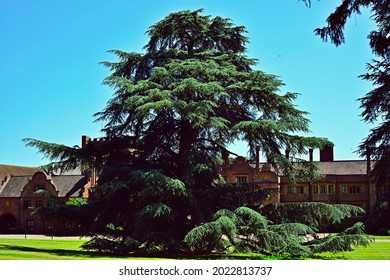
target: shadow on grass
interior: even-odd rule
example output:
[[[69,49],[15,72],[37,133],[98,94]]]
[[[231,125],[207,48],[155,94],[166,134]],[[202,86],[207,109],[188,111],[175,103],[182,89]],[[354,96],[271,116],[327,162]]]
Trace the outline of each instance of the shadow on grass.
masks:
[[[24,246],[10,245],[0,245],[0,249],[16,251],[29,252],[42,253],[46,253],[63,257],[76,258],[74,259],[81,258],[105,258],[103,257],[112,258],[123,258],[123,256],[115,255],[110,255],[97,252],[83,251],[76,250],[58,249],[44,249]]]
[[[59,257],[67,257],[73,259],[89,259],[106,258],[110,259],[137,258],[149,258],[187,260],[189,259],[194,260],[292,260],[296,258],[278,256],[252,255],[237,255],[233,254],[223,255],[214,254],[206,255],[196,255],[198,256],[183,254],[176,254],[142,255],[144,254],[136,255],[130,254],[126,255],[102,253],[103,252],[86,251],[63,249],[47,249],[24,246],[12,245],[0,245],[0,250],[4,250],[24,252],[41,253],[46,253],[51,255],[55,255]]]
[[[233,254],[221,255],[217,254],[201,255],[196,256],[184,254],[176,254],[150,255],[136,255],[128,254],[130,255],[112,254],[99,252],[63,249],[47,249],[13,245],[0,245],[0,250],[5,250],[25,252],[44,253],[55,255],[59,257],[67,257],[71,259],[92,259],[103,258],[112,259],[135,258],[152,258],[186,260],[190,259],[193,260],[304,260],[305,258],[286,256],[270,256],[258,254],[248,254],[239,255]],[[338,259],[346,259],[343,257],[327,256],[316,255],[310,258],[311,259],[333,260]]]
[[[314,260],[316,259],[317,260],[346,260],[348,259],[344,256],[333,256],[319,255],[315,255],[310,258]]]

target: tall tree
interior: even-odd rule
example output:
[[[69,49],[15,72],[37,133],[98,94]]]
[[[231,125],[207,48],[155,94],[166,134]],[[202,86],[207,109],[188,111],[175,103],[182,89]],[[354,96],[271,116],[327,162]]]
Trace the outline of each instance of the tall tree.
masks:
[[[95,205],[93,232],[104,234],[102,239],[98,235],[84,247],[89,248],[125,252],[142,250],[148,252],[182,250],[191,247],[199,232],[194,229],[209,222],[215,212],[223,208],[229,208],[217,214],[228,213],[237,207],[237,200],[231,199],[241,188],[223,188],[223,179],[219,176],[217,167],[221,162],[221,153],[226,153],[228,144],[239,139],[246,140],[253,155],[257,146],[263,150],[269,162],[287,172],[298,167],[298,171],[289,173],[311,175],[316,172],[312,162],[292,164],[281,151],[287,148],[294,155],[305,153],[308,148],[321,147],[330,142],[322,138],[297,136],[308,131],[307,113],[297,109],[293,103],[298,95],[294,93],[280,94],[281,81],[276,77],[254,69],[257,61],[245,56],[247,39],[244,26],[236,26],[228,19],[202,15],[202,10],[172,13],[148,29],[149,41],[143,54],[116,50],[110,51],[118,56],[120,62],[103,62],[113,73],[105,79],[105,83],[114,89],[115,93],[104,110],[96,114],[97,120],[107,122],[103,130],[107,139],[98,145],[92,141],[84,147],[67,147],[26,138],[27,145],[36,147],[53,161],[59,161],[54,166],[61,168],[72,168],[79,163],[99,169],[99,180],[96,189],[100,196]],[[252,210],[240,207],[236,215],[253,215]],[[218,229],[213,238],[221,240]],[[352,207],[346,210],[350,215],[354,211]],[[214,249],[214,243],[206,247],[210,250]],[[218,217],[232,226],[228,219]],[[260,201],[263,193],[257,192]]]
[[[361,156],[366,156],[367,152],[372,156],[376,163],[371,173],[377,182],[378,186],[385,184],[389,177],[390,163],[390,2],[387,0],[343,0],[341,4],[335,10],[327,19],[327,26],[315,30],[315,33],[325,41],[329,40],[337,46],[344,43],[345,39],[344,34],[344,28],[349,17],[354,14],[359,14],[361,9],[368,8],[371,13],[371,19],[375,21],[376,25],[376,29],[370,32],[368,36],[371,49],[376,58],[372,62],[367,64],[367,73],[359,77],[372,82],[375,88],[359,99],[361,103],[362,114],[361,115],[364,121],[368,123],[376,124],[367,137],[363,140],[358,149]],[[310,5],[310,0],[303,1]]]

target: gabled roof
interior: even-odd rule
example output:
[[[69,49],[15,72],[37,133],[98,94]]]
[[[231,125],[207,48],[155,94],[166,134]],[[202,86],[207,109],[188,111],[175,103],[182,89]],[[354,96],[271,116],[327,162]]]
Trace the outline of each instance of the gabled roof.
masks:
[[[21,192],[25,186],[31,178],[31,176],[14,176],[10,178],[0,190],[0,197],[19,197],[21,196]]]
[[[5,176],[9,174],[10,174],[14,176],[23,176],[32,175],[36,172],[41,170],[39,169],[34,167],[16,166],[12,165],[0,164],[0,181],[4,180]]]
[[[46,177],[52,182],[58,192],[58,197],[78,197],[86,184],[87,184],[87,178],[82,175],[55,175]],[[8,180],[0,190],[0,197],[20,197],[21,193],[23,189],[32,177],[30,176],[13,176]]]
[[[79,196],[80,190],[82,190],[87,183],[88,182],[86,177],[82,175],[53,175],[52,178],[52,182],[54,186],[55,186],[57,191],[59,191],[59,197],[66,197]]]

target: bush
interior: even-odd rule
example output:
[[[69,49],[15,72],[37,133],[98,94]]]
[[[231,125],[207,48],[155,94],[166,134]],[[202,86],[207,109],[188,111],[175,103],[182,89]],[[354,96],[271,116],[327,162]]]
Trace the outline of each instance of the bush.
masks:
[[[385,236],[389,236],[390,234],[390,229],[388,228],[379,228],[376,233],[377,233],[377,235]]]
[[[348,218],[347,218],[338,223],[336,223],[329,225],[329,229],[328,227],[329,232],[333,232],[337,233],[341,232],[354,225],[357,221],[356,219]]]

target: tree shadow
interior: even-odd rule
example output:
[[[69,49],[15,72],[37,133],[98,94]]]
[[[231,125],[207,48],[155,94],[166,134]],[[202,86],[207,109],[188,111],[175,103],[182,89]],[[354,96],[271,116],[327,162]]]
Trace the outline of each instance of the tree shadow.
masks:
[[[92,258],[90,259],[97,258],[105,258],[103,257],[112,258],[123,258],[123,256],[114,255],[110,254],[106,254],[98,252],[82,251],[78,250],[60,249],[46,249],[30,247],[25,246],[9,245],[0,245],[0,250],[2,249],[7,250],[27,252],[44,253],[49,253],[47,254],[55,255],[60,257],[79,258]]]

